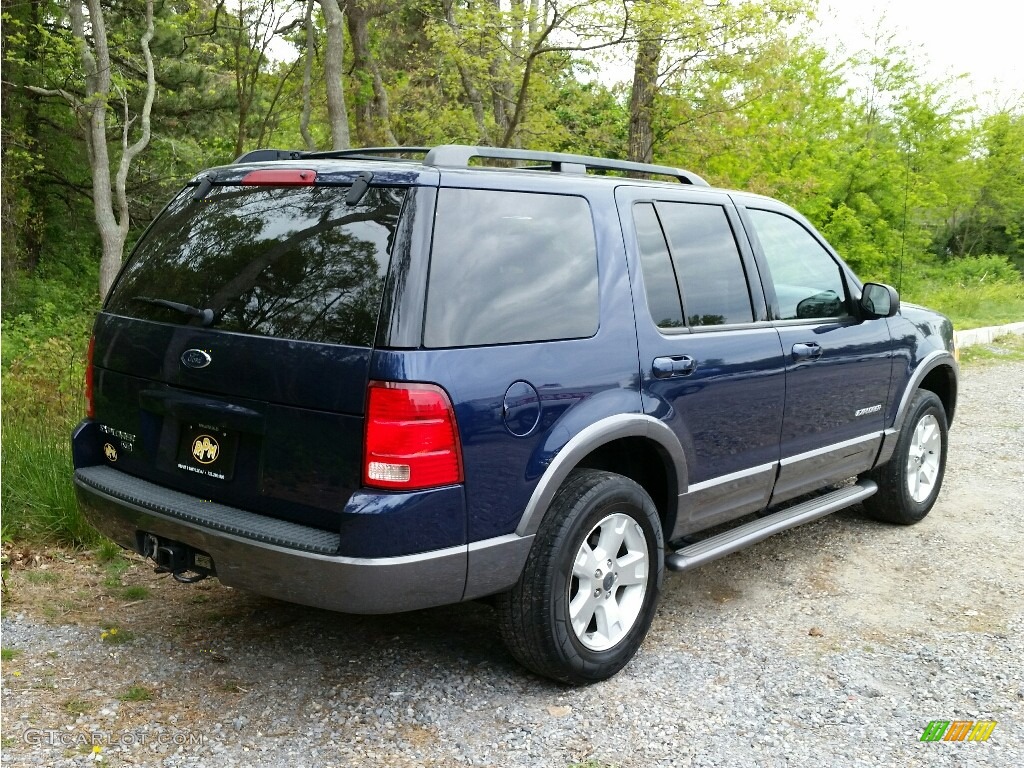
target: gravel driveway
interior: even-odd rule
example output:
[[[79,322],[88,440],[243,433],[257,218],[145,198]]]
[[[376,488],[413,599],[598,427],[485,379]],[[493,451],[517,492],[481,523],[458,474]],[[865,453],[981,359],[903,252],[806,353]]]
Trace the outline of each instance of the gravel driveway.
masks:
[[[856,507],[783,534],[688,574],[670,574],[652,632],[635,660],[613,680],[575,691],[532,676],[514,664],[497,639],[490,607],[474,604],[388,617],[355,617],[305,609],[226,589],[213,580],[189,587],[174,584],[137,562],[110,582],[110,569],[89,556],[56,552],[9,574],[3,621],[3,765],[94,765],[93,736],[104,765],[205,766],[588,766],[1016,766],[1024,764],[1024,568],[1021,564],[1024,503],[1024,363],[965,369],[944,490],[930,517],[908,530],[866,521]],[[988,742],[919,742],[924,727],[933,720],[998,720]]]

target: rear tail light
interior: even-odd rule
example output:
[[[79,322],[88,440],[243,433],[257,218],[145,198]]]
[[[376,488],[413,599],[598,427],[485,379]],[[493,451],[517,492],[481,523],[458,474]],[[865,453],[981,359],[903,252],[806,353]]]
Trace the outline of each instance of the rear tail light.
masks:
[[[447,394],[437,385],[379,382],[371,381],[369,386],[364,446],[363,483],[371,487],[408,490],[429,488],[463,482],[463,473],[459,437],[453,409]]]
[[[85,389],[86,411],[87,417],[91,419],[95,418],[95,411],[93,393],[94,369],[93,363],[95,343],[94,335],[90,340],[88,347],[87,358],[87,364],[85,374]]]

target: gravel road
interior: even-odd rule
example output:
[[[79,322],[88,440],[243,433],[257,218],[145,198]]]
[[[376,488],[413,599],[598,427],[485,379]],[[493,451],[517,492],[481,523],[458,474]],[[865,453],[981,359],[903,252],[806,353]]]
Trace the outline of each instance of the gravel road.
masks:
[[[95,765],[90,734],[95,734],[103,764],[162,766],[574,766],[1018,766],[1024,764],[1024,533],[1024,363],[1009,363],[964,370],[944,489],[930,517],[909,529],[869,522],[854,508],[783,534],[689,574],[670,574],[650,636],[635,660],[613,680],[575,691],[527,674],[510,659],[497,638],[490,607],[474,604],[388,617],[356,617],[309,610],[226,589],[213,580],[189,587],[176,585],[136,562],[110,584],[110,569],[86,554],[53,552],[31,555],[8,575],[3,618],[3,761],[10,766]],[[988,742],[920,743],[925,724],[934,719],[999,721]]]

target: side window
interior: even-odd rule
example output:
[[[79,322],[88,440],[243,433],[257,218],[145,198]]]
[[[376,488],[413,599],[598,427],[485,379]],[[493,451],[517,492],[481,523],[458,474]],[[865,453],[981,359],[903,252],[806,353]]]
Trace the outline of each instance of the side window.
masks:
[[[734,235],[724,208],[720,205],[665,202],[658,201],[657,210],[668,239],[681,293],[686,322],[690,327],[753,322],[753,313],[747,281]]]
[[[591,212],[587,201],[581,197],[469,189],[440,189],[438,195],[425,315],[424,345],[431,348],[498,344],[588,337],[597,332],[599,322],[597,249]]]
[[[764,252],[779,303],[779,319],[841,318],[849,315],[845,288],[840,267],[831,256],[804,227],[794,220],[780,213],[748,208],[748,213]]]
[[[633,206],[633,215],[638,241],[648,307],[653,321],[660,328],[684,327],[680,297],[675,273],[662,229],[652,203],[640,203]]]

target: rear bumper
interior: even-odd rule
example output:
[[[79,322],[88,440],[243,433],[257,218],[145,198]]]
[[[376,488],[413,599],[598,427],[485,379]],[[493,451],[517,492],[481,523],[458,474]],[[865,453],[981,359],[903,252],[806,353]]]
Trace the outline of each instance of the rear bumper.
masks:
[[[123,547],[137,551],[140,531],[189,545],[212,556],[216,574],[223,584],[291,602],[343,612],[369,614],[392,613],[453,603],[501,591],[515,583],[524,564],[533,537],[505,536],[471,544],[397,557],[357,558],[337,555],[339,535],[273,519],[199,499],[133,477],[103,465],[76,468],[74,481],[78,500],[88,519],[99,531]]]

